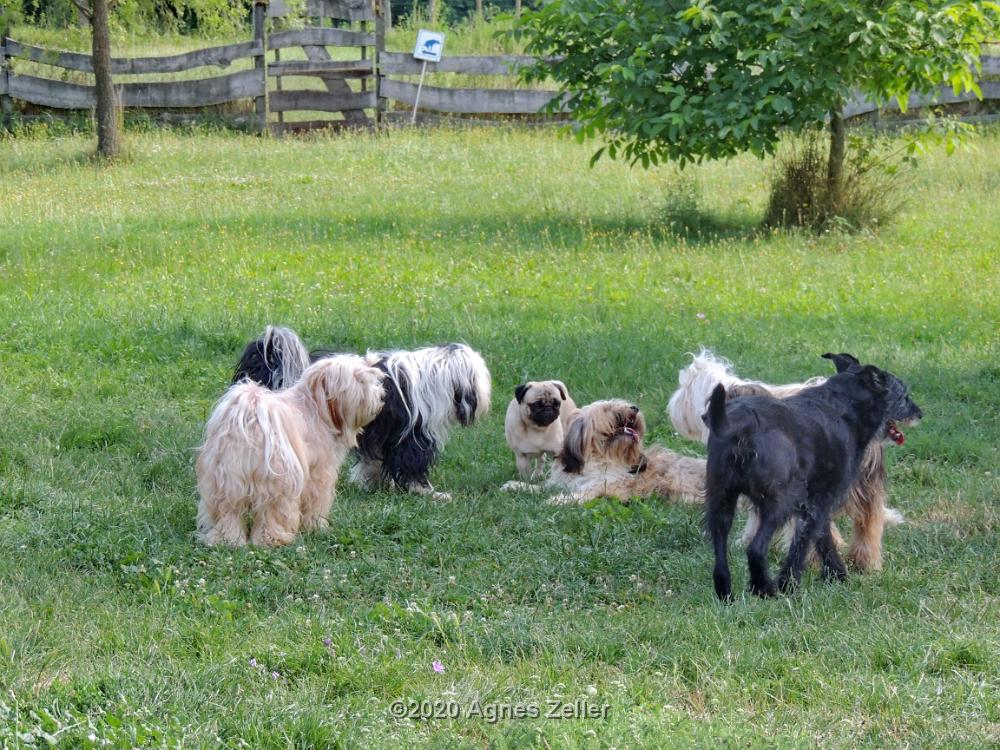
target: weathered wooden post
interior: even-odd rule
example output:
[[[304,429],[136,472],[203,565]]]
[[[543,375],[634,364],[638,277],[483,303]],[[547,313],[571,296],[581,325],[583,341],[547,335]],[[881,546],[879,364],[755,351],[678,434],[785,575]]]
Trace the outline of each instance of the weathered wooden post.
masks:
[[[261,44],[261,51],[254,59],[254,67],[259,73],[262,83],[262,94],[256,97],[255,106],[255,117],[259,134],[263,135],[268,133],[269,111],[267,63],[268,50],[266,24],[268,0],[255,0],[253,8],[253,38]]]
[[[9,31],[9,23],[5,17],[0,23],[0,123],[5,128],[9,127],[12,114],[12,102],[9,92],[9,82],[8,67],[6,49],[6,41]]]
[[[383,95],[383,76],[381,68],[381,57],[385,49],[385,37],[387,25],[387,15],[391,12],[388,8],[391,0],[373,0],[375,20],[375,47],[373,59],[373,66],[375,77],[376,105],[376,129],[381,128],[384,124],[384,117],[387,106],[387,100]]]

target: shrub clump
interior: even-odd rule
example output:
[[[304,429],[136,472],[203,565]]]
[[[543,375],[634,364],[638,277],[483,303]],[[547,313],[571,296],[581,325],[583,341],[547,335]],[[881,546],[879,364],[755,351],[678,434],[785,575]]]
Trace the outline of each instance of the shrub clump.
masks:
[[[827,176],[828,137],[818,132],[813,132],[786,144],[776,160],[764,225],[771,227],[803,227],[819,232],[837,229],[853,232],[874,229],[891,221],[905,204],[905,179],[886,151],[885,144],[872,136],[856,135],[849,138],[840,195],[830,193]]]

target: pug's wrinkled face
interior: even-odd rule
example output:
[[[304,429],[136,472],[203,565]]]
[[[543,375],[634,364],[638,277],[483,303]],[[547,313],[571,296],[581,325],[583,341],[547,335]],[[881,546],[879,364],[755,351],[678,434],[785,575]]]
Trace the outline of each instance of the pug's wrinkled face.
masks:
[[[515,398],[518,402],[521,414],[523,420],[534,424],[540,427],[546,427],[559,418],[561,409],[568,396],[565,386],[559,381],[532,381],[518,386],[515,390]]]

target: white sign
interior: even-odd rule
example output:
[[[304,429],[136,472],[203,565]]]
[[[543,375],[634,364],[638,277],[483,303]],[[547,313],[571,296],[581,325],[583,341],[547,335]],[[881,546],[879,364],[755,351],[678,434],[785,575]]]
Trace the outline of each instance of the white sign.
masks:
[[[421,29],[418,32],[417,39],[413,54],[415,59],[430,62],[439,62],[441,59],[445,35],[443,33]]]

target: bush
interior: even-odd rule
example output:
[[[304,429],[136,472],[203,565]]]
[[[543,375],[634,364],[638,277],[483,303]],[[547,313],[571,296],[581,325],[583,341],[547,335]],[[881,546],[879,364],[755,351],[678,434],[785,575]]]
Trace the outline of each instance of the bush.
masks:
[[[819,232],[837,228],[852,231],[873,229],[890,221],[904,205],[906,180],[893,161],[893,154],[887,154],[885,142],[870,135],[855,135],[849,138],[842,190],[839,196],[829,195],[827,179],[828,136],[818,131],[812,131],[805,136],[785,144],[776,160],[765,224],[772,227],[805,227]]]

